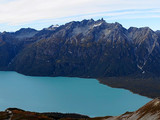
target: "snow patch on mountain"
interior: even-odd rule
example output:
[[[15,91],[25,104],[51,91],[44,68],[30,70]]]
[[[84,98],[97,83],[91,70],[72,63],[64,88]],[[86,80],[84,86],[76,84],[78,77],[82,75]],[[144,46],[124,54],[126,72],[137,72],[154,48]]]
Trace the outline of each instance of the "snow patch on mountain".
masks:
[[[52,25],[49,27],[44,30],[54,30],[60,26],[57,24],[56,25]]]
[[[99,24],[95,24],[94,23],[93,28],[96,27],[100,26],[102,23],[97,23]]]

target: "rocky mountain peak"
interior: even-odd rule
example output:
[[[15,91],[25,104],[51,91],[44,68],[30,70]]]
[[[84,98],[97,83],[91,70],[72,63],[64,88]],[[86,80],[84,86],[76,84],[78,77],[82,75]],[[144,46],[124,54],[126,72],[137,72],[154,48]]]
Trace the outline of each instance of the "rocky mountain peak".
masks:
[[[54,30],[60,26],[57,24],[56,25],[52,25],[49,27],[44,29],[47,30]]]
[[[30,32],[37,31],[37,30],[30,28],[21,28],[21,29],[15,32],[16,33],[26,32]]]
[[[34,29],[30,28],[21,28],[21,29],[17,31],[12,33],[12,36],[13,34],[16,38],[21,39],[25,38],[29,38],[33,37],[37,32],[38,34],[38,31]]]
[[[88,19],[90,20],[74,21],[70,22],[60,26],[50,26],[48,30],[44,29],[40,31],[33,30],[29,28],[27,29],[22,29],[14,33],[6,33],[1,35],[2,41],[8,41],[11,49],[10,54],[15,50],[15,44],[16,44],[18,52],[15,52],[16,56],[13,60],[10,57],[5,64],[9,64],[6,69],[10,69],[22,73],[35,75],[44,74],[52,76],[64,75],[75,76],[82,76],[80,75],[96,77],[103,76],[123,76],[131,74],[142,73],[149,73],[159,75],[159,65],[160,67],[159,58],[160,51],[159,42],[159,38],[156,32],[147,27],[142,28],[138,28],[132,27],[127,30],[119,23],[108,23],[102,19],[98,20]],[[43,65],[46,71],[44,71],[38,67]],[[101,69],[100,73],[94,74],[98,69]],[[77,73],[82,69],[84,69],[81,74]],[[45,58],[46,60],[42,61],[38,58]],[[70,69],[70,72],[62,69]],[[42,73],[37,71],[42,70]],[[40,65],[36,63],[43,63]],[[46,61],[52,61],[50,62],[44,62]],[[78,66],[79,63],[82,66]],[[153,65],[153,69],[149,69],[152,67]],[[33,68],[31,70],[27,68]],[[14,47],[13,44],[13,40],[14,42]],[[5,58],[5,55],[2,57]],[[20,50],[24,48],[24,50]],[[157,70],[154,72],[152,71]]]
[[[116,25],[114,26],[121,28],[123,26],[119,23],[117,22],[113,23]]]
[[[160,33],[160,30],[157,30],[156,33]]]

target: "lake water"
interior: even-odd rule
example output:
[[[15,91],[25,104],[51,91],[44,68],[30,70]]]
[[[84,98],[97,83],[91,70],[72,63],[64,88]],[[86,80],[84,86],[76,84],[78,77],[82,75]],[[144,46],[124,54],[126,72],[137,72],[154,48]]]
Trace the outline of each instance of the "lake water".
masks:
[[[135,94],[134,94],[127,90],[108,87],[108,86],[100,84],[96,79],[70,78],[72,77],[34,77],[26,76],[19,74],[15,72],[0,72],[0,111],[4,110],[9,107],[15,107],[20,108],[26,110],[40,112],[57,112],[74,113],[78,113],[91,116],[100,116],[115,115],[119,115],[127,111],[133,111],[137,109],[145,104],[151,100],[151,99]]]

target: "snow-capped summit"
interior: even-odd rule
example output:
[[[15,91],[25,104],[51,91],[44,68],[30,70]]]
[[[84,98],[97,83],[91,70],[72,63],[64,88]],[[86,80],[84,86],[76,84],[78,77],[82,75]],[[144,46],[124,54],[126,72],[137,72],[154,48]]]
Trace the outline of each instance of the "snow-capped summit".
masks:
[[[60,26],[57,24],[55,25],[51,25],[50,27],[46,28],[46,30],[54,30]]]

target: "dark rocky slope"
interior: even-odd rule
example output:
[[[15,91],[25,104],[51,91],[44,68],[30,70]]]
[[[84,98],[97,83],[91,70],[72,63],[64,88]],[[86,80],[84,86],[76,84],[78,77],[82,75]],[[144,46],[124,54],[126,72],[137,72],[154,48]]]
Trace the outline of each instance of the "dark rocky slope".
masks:
[[[122,27],[119,23],[115,23],[111,24],[107,23],[103,20],[93,21],[95,20],[84,20],[80,22],[71,22],[64,25],[56,28],[52,30],[47,30],[51,32],[46,35],[47,31],[44,35],[37,33],[39,35],[34,42],[30,44],[18,53],[14,59],[9,66],[8,70],[9,69],[28,75],[53,76],[66,76],[87,77],[100,78],[98,77],[126,76],[134,74],[149,74],[159,76],[160,58],[160,50],[159,43],[160,39],[157,33],[153,31],[149,28],[134,28],[126,29]],[[30,39],[34,39],[34,37]]]

